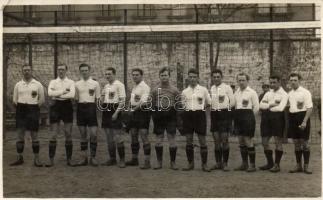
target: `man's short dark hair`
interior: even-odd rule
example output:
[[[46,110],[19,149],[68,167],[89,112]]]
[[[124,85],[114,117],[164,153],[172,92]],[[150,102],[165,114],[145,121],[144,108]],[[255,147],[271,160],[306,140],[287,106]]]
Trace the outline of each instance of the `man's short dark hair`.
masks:
[[[245,76],[248,82],[250,79],[249,75],[243,72],[242,72],[240,73],[235,77],[238,78],[238,76]]]
[[[138,73],[139,71],[140,75],[143,75],[143,70],[139,68],[134,68],[133,70],[132,68],[132,73],[137,71]]]
[[[292,77],[298,77],[298,80],[301,80],[303,78],[297,73],[292,73],[289,75],[289,79]]]
[[[58,64],[57,67],[62,66],[64,66],[67,71],[68,69],[68,68],[66,64]]]
[[[106,71],[112,71],[112,72],[115,76],[116,72],[116,69],[112,67],[108,67],[107,69],[106,67]]]
[[[217,73],[221,75],[222,78],[223,76],[223,74],[221,70],[220,69],[216,69],[212,71],[211,75],[213,76],[213,74]]]
[[[89,71],[91,69],[90,65],[86,64],[87,63],[83,63],[79,65],[79,70],[83,67],[88,67]]]
[[[159,75],[165,72],[166,71],[167,71],[169,76],[170,76],[170,69],[168,67],[164,67],[159,70]]]
[[[194,68],[190,68],[188,71],[188,74],[192,73],[198,75],[199,75],[199,74],[198,70]]]
[[[26,65],[22,65],[21,69],[23,69],[25,67],[30,67],[32,70],[32,66],[28,64],[24,64]]]
[[[271,87],[266,83],[265,82],[262,86],[262,89]]]
[[[281,79],[279,75],[272,75],[268,78],[270,79],[274,79],[278,81],[282,80]]]

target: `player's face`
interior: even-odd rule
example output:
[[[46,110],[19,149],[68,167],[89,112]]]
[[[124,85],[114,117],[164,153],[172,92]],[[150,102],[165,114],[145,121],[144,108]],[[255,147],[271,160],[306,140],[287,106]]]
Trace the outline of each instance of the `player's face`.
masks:
[[[213,79],[213,81],[216,85],[220,85],[222,82],[222,77],[220,73],[213,73],[212,77]]]
[[[291,88],[293,89],[297,89],[299,86],[299,80],[297,76],[292,77],[294,76],[290,77],[289,81],[290,83]]]
[[[240,88],[245,89],[246,88],[248,84],[247,77],[243,75],[239,76],[237,78],[238,83]]]
[[[198,81],[198,75],[194,73],[189,73],[188,76],[188,80],[190,85],[193,86],[197,85]]]
[[[169,81],[170,75],[169,77],[169,72],[167,71],[165,71],[159,75],[160,79],[161,82],[164,83],[168,83]]]
[[[105,72],[105,76],[108,81],[113,81],[115,77],[115,76],[111,70],[106,70]]]
[[[266,86],[267,87],[263,87],[263,91],[266,92],[268,92],[270,88]]]
[[[62,80],[65,76],[67,71],[66,66],[62,65],[63,66],[58,66],[57,69],[57,73],[58,75]]]
[[[88,79],[90,75],[90,72],[89,67],[85,66],[80,68],[80,73],[83,79]]]
[[[31,66],[25,66],[22,68],[22,72],[24,79],[29,80],[31,77],[32,79],[32,71]]]
[[[270,79],[270,88],[272,88],[274,90],[278,90],[280,86],[280,84],[278,80],[276,79]]]
[[[132,73],[132,77],[134,82],[138,84],[139,83],[142,81],[142,75],[139,73],[141,72],[135,71],[133,72]]]

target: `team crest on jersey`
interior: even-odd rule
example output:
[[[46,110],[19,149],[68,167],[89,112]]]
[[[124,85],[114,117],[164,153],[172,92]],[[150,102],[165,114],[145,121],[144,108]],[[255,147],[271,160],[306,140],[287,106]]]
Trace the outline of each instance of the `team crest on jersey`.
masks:
[[[134,98],[135,102],[139,102],[141,98],[140,95],[135,95]]]
[[[94,89],[89,89],[89,95],[92,96],[94,95]]]
[[[109,99],[113,99],[115,96],[115,92],[110,92],[109,95]]]
[[[37,95],[37,91],[33,90],[31,93],[32,98],[35,98]]]
[[[243,107],[247,107],[249,103],[249,101],[245,99],[243,99],[242,102]]]
[[[297,108],[299,109],[303,109],[304,105],[304,102],[302,102],[298,101],[297,104]]]
[[[224,95],[220,95],[219,98],[219,103],[223,103],[225,98],[225,96]]]
[[[203,103],[203,98],[199,97],[198,98],[198,103],[201,104]]]

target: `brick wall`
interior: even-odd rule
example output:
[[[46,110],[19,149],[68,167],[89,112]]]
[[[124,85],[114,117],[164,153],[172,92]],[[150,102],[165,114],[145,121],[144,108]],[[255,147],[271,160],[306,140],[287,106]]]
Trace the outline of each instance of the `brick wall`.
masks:
[[[168,66],[172,69],[171,83],[175,84],[186,79],[188,69],[195,66],[195,43],[130,43],[128,46],[128,72],[127,76],[129,89],[131,89],[133,83],[131,79],[131,70],[135,67],[143,68],[145,81],[152,87],[156,86],[158,82],[158,72],[161,67]],[[250,84],[260,95],[262,83],[268,80],[269,72],[269,56],[268,52],[269,42],[227,42],[220,44],[219,53],[218,68],[224,71],[224,81],[230,84],[236,85],[235,75],[242,71],[247,73],[251,76]],[[58,63],[67,63],[69,69],[68,76],[74,80],[78,80],[79,75],[78,70],[78,65],[84,62],[92,66],[93,77],[97,79],[103,86],[106,82],[104,78],[104,68],[111,66],[117,68],[117,78],[122,81],[124,80],[123,69],[123,45],[114,43],[104,43],[100,44],[81,44],[59,45]],[[274,71],[282,75],[286,78],[290,71],[298,71],[304,78],[303,84],[312,92],[314,98],[320,97],[320,42],[306,42],[276,42],[274,45]],[[7,109],[13,110],[11,103],[13,88],[16,82],[21,79],[20,70],[22,65],[28,62],[28,47],[21,45],[6,45],[4,49],[4,55],[7,59],[6,63],[8,76],[7,93]],[[47,86],[49,82],[54,76],[53,65],[54,67],[54,50],[52,45],[33,45],[33,64],[35,77]],[[210,47],[208,42],[200,43],[199,61],[200,73],[200,84],[206,86],[210,87]],[[177,75],[178,65],[183,67],[183,80],[178,79]],[[213,59],[217,52],[214,44],[213,49]]]

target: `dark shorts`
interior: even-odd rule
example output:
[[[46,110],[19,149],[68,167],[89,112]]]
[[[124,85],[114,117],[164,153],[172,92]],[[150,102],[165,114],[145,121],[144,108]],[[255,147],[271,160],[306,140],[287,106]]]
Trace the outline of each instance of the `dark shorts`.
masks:
[[[154,133],[157,135],[164,134],[165,130],[170,134],[176,134],[176,125],[177,123],[176,110],[172,109],[173,110],[165,111],[156,111],[152,112],[152,117],[154,125]]]
[[[103,110],[102,111],[102,128],[107,128],[120,129],[122,128],[121,113],[119,113],[117,119],[113,121],[112,119],[112,115],[114,114],[117,109],[119,104],[106,104],[106,103],[102,105]]]
[[[232,112],[234,111],[230,111],[226,109],[227,110],[221,110],[211,111],[211,132],[230,132],[232,128]]]
[[[283,137],[285,125],[285,119],[284,112],[278,112],[262,111],[261,124],[260,123],[261,135],[263,137],[269,137],[274,136]]]
[[[72,101],[70,100],[55,100],[53,105],[51,106],[50,107],[49,116],[49,120],[51,124],[54,123],[58,123],[61,121],[63,121],[65,123],[73,123],[73,108]]]
[[[199,110],[197,111],[184,111],[182,115],[183,125],[183,130],[184,134],[193,134],[194,132],[200,135],[206,135],[206,116],[205,111]]]
[[[253,111],[249,109],[236,109],[234,115],[234,128],[236,132],[237,135],[239,136],[254,137],[255,129],[255,117]]]
[[[16,128],[20,128],[25,129],[29,131],[38,131],[39,129],[39,125],[40,109],[38,105],[24,104],[18,103],[16,109]]]
[[[97,108],[95,103],[78,103],[77,106],[77,125],[80,126],[96,126],[98,125],[96,112]]]
[[[137,111],[132,111],[129,113],[127,113],[131,115],[129,117],[130,119],[128,123],[128,129],[134,128],[137,129],[149,129],[150,119],[151,115],[151,111],[149,110],[135,110]]]
[[[307,140],[309,139],[310,131],[310,119],[308,119],[306,127],[304,130],[302,130],[297,126],[301,125],[306,114],[306,112],[300,112],[296,113],[289,113],[288,115],[289,119],[288,132],[288,138],[299,139],[303,139]]]

